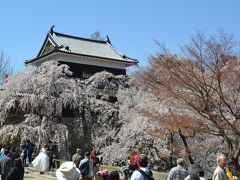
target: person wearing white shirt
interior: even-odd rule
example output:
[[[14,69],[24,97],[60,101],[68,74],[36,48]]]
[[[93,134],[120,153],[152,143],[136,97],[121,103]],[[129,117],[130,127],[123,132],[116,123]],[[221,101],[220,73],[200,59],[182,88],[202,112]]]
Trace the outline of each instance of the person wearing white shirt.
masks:
[[[213,174],[212,179],[213,180],[228,180],[227,174],[226,173],[225,168],[227,164],[227,156],[223,154],[219,154],[217,157],[217,166]]]
[[[131,177],[131,180],[143,180],[152,178],[152,172],[148,166],[148,157],[146,155],[142,154],[141,153],[140,158],[138,163],[140,167],[140,169],[134,171],[134,172]]]

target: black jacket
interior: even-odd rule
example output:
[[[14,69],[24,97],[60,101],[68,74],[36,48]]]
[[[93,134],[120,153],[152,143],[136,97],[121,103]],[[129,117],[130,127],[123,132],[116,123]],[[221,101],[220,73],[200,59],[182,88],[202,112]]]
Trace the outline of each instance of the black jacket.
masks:
[[[7,175],[5,180],[23,180],[24,176],[24,168],[20,168],[14,167],[14,169],[13,167],[8,175]]]

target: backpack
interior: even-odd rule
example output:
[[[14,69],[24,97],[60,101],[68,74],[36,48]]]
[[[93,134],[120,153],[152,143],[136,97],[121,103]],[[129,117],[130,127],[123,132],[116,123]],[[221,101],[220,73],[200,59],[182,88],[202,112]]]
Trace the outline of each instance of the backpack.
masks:
[[[81,175],[88,175],[89,173],[89,163],[90,161],[89,160],[81,164],[79,168],[81,173]]]
[[[139,169],[138,171],[143,175],[145,180],[153,180],[155,179],[151,176],[150,176],[143,171],[144,170]]]

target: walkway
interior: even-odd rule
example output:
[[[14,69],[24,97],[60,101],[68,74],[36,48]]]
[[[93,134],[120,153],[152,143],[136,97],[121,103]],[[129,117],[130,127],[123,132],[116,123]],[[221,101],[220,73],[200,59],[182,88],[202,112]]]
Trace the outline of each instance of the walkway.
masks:
[[[55,172],[52,172],[48,171],[44,174],[40,174],[35,168],[27,167],[26,169],[25,167],[25,172],[28,172],[24,174],[24,179],[31,180],[57,180],[56,176],[55,178],[54,175],[55,177]],[[153,171],[153,173],[154,179],[159,180],[165,180],[167,176],[167,173],[161,173]],[[111,166],[107,166],[103,165],[101,167],[102,170],[107,169],[110,171],[110,172],[115,170],[119,170],[120,167]]]
[[[24,177],[24,179],[31,180],[56,180],[58,179],[52,176],[39,174],[40,173],[28,173],[26,174],[25,172]]]

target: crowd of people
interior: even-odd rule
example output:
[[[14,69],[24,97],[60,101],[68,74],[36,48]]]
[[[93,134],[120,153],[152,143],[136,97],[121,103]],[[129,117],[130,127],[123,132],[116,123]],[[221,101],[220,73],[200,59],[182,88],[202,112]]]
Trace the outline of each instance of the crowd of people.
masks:
[[[24,167],[26,167],[30,165],[34,167],[40,171],[40,173],[44,173],[44,172],[49,170],[53,167],[54,168],[53,160],[54,156],[52,152],[52,147],[50,144],[48,145],[45,144],[41,149],[39,155],[35,157],[33,161],[32,162],[32,157],[34,152],[36,149],[36,145],[34,144],[29,140],[25,140],[19,147],[13,146],[15,145],[9,146],[4,146],[0,145],[1,152],[0,153],[0,168],[1,180],[23,180],[24,176]]]
[[[183,158],[179,158],[178,160],[177,158],[177,166],[172,168],[168,174],[167,180],[206,180],[206,178],[204,176],[204,169],[199,165],[201,164],[196,163],[192,165],[189,171],[187,171],[186,163],[184,159]],[[217,166],[215,170],[212,175],[211,179],[214,180],[237,180],[238,178],[234,174],[233,161],[229,160],[227,155],[225,154],[219,154],[217,157]]]
[[[35,147],[36,146],[29,141],[31,140],[27,140],[19,147],[17,147],[13,145],[11,146],[4,146],[0,145],[1,150],[0,155],[0,165],[1,179],[4,180],[23,180],[24,174],[24,166],[27,166],[31,161],[33,151]]]
[[[152,173],[151,169],[148,166],[148,158],[146,155],[138,153],[130,153],[129,155],[128,168],[122,171],[113,171],[109,172],[107,169],[103,170],[100,170],[101,160],[97,156],[96,150],[89,152],[88,151],[84,152],[84,156],[82,156],[82,151],[78,148],[77,151],[72,157],[72,161],[68,161],[61,164],[60,168],[56,172],[56,177],[60,180],[77,180],[81,177],[82,180],[153,180]]]
[[[81,175],[83,180],[144,180],[154,180],[152,171],[149,166],[148,157],[145,155],[138,152],[133,152],[129,153],[128,164],[127,168],[122,171],[114,171],[108,174],[107,170],[100,171],[99,167],[102,162],[98,159],[96,155],[96,151],[89,152],[85,152],[85,156],[84,159],[80,160],[79,159],[81,152],[79,148],[76,154],[72,157],[73,164],[76,168],[76,173],[77,171],[79,176],[74,180],[77,180]],[[230,160],[226,154],[218,154],[217,159],[217,166],[211,177],[205,177],[205,173],[203,169],[200,164],[196,163],[188,167],[186,161],[182,158],[178,158],[176,162],[178,164],[174,167],[168,172],[167,180],[204,180],[208,179],[217,180],[239,180],[235,174],[234,166],[233,161]]]
[[[127,162],[127,166],[121,170],[109,172],[107,169],[103,170],[100,167],[102,159],[97,156],[96,150],[92,150],[91,152],[87,151],[83,153],[81,149],[77,149],[75,154],[72,156],[71,161],[67,161],[61,164],[61,165],[56,171],[56,176],[58,180],[77,180],[81,178],[83,180],[154,180],[152,171],[149,166],[148,156],[136,151],[130,151]],[[0,171],[2,180],[23,180],[24,176],[24,167],[30,165],[39,171],[40,175],[52,168],[55,168],[53,161],[54,156],[51,144],[44,144],[41,148],[38,155],[32,159],[32,157],[35,147],[28,139],[19,148],[14,146],[8,147],[1,147],[0,158]],[[167,177],[167,180],[206,180],[204,170],[199,163],[192,164],[188,169],[186,161],[182,158],[178,158],[176,162],[177,165],[170,170]],[[213,180],[237,180],[238,178],[235,174],[233,161],[229,160],[227,154],[219,154],[217,157],[217,166],[211,178]]]

